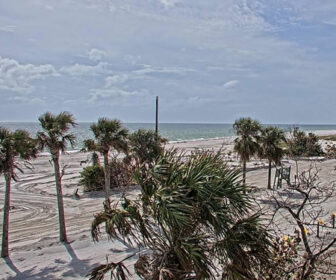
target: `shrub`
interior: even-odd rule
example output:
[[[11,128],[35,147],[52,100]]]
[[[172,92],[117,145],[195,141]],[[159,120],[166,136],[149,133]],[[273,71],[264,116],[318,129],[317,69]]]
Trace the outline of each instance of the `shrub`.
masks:
[[[110,163],[110,170],[111,179],[110,184],[111,182],[111,188],[126,186],[133,184],[133,170],[132,166],[128,163],[128,159],[126,156],[123,160],[119,159],[113,158]]]
[[[103,190],[105,182],[104,171],[104,167],[99,165],[95,165],[93,166],[89,166],[84,168],[80,175],[80,179],[79,183],[84,187],[84,191],[87,192],[92,191]],[[110,168],[111,172],[110,173],[111,179],[110,183],[112,188],[117,187],[126,186],[132,184],[133,178],[132,180],[133,175],[132,168],[122,160],[118,159],[112,159],[110,163]]]
[[[155,131],[149,130],[140,129],[132,133],[129,137],[130,151],[132,156],[135,160],[138,165],[146,163],[147,164],[153,164],[158,157],[163,154],[164,150],[164,145],[168,140],[155,133]]]
[[[80,174],[80,179],[79,183],[83,186],[84,186],[84,191],[87,192],[92,191],[103,190],[105,181],[104,178],[104,167],[99,165],[95,165],[93,166],[89,166],[84,168],[82,172]]]
[[[292,133],[291,137],[288,141],[288,153],[292,156],[304,156],[308,157],[313,156],[320,156],[324,155],[324,153],[321,146],[318,141],[319,141],[318,137],[314,134],[309,132],[307,136],[304,131],[302,131],[297,128],[295,128]]]

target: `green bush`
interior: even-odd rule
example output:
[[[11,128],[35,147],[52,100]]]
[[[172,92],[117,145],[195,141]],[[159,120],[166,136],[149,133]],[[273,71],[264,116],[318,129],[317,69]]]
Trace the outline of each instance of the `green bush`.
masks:
[[[303,156],[307,157],[316,156],[320,156],[324,155],[324,153],[321,146],[318,141],[319,141],[319,139],[316,135],[312,133],[308,133],[308,136],[304,131],[300,131],[297,127],[292,131],[291,137],[288,141],[288,151],[289,155],[294,156]]]
[[[84,168],[82,172],[80,174],[80,179],[79,183],[83,186],[84,186],[84,191],[87,192],[92,191],[103,190],[105,181],[104,178],[104,167],[99,165],[95,165],[93,166],[89,166]]]
[[[131,134],[129,137],[129,140],[131,156],[136,160],[137,165],[146,164],[153,164],[158,157],[163,154],[164,150],[164,146],[168,140],[156,134],[155,131],[149,130],[139,129]]]
[[[104,167],[99,165],[95,165],[93,166],[89,166],[84,168],[80,175],[80,179],[79,183],[84,187],[84,191],[87,192],[92,191],[103,190],[105,182],[104,175]],[[110,163],[111,175],[111,188],[120,187],[129,185],[133,183],[133,173],[132,168],[122,160],[118,159],[112,159]]]

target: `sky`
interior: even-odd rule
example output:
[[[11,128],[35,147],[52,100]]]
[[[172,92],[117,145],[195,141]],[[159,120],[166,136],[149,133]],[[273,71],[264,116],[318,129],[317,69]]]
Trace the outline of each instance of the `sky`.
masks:
[[[71,111],[78,121],[95,121],[98,117],[118,118],[125,122],[154,122],[155,96],[160,98],[160,122],[229,123],[240,117],[249,116],[265,123],[335,124],[336,117],[336,0],[117,0],[19,0],[0,0],[0,121],[36,121],[38,116],[47,111],[55,112]]]

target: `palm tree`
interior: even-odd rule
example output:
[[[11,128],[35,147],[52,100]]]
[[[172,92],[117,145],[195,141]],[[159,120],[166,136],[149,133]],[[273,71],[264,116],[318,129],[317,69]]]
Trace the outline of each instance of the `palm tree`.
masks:
[[[269,126],[261,130],[260,145],[259,157],[263,158],[267,158],[269,164],[268,175],[268,181],[267,188],[270,189],[271,187],[271,174],[272,162],[279,164],[285,152],[281,147],[281,142],[286,141],[284,131],[276,127]]]
[[[109,162],[109,155],[111,151],[122,152],[127,152],[127,143],[126,138],[128,134],[128,130],[123,127],[120,121],[116,119],[112,120],[105,118],[100,118],[97,123],[91,124],[91,129],[96,140],[88,139],[83,142],[88,151],[97,151],[103,155],[104,163],[105,190],[105,197],[107,204],[105,205],[109,205],[110,189],[111,172]]]
[[[130,151],[131,154],[135,160],[137,166],[140,166],[141,164],[152,165],[159,156],[163,154],[164,150],[164,146],[168,140],[155,133],[155,131],[149,130],[139,129],[131,134],[129,137],[129,141]]]
[[[254,155],[259,151],[258,139],[260,130],[261,130],[261,126],[259,122],[250,118],[241,118],[236,120],[233,127],[239,137],[235,139],[234,151],[238,153],[243,164],[243,182],[245,185],[246,179],[246,164],[250,159]]]
[[[95,215],[92,225],[92,236],[97,242],[100,235],[99,225],[105,225],[106,231],[112,239],[121,239],[130,244],[137,244],[139,248],[139,258],[135,265],[135,272],[143,279],[149,280],[170,279],[217,279],[221,273],[223,279],[255,279],[256,268],[268,262],[269,255],[270,241],[267,233],[255,214],[249,214],[252,209],[252,201],[244,191],[246,186],[241,183],[239,171],[229,169],[221,156],[210,152],[196,152],[187,157],[168,151],[163,154],[150,169],[139,168],[136,173],[135,178],[141,189],[141,196],[134,199],[123,198],[120,202],[113,203],[113,207]],[[111,276],[117,279],[126,279],[127,270],[121,261],[101,265],[91,271],[91,280],[103,279],[104,273],[111,271]]]
[[[69,132],[70,128],[76,126],[75,120],[72,114],[67,112],[63,112],[57,115],[48,112],[39,117],[39,121],[43,131],[37,133],[37,138],[40,150],[47,148],[50,153],[54,168],[55,181],[56,185],[57,199],[59,219],[60,233],[60,242],[67,242],[67,237],[65,223],[64,207],[63,202],[62,185],[61,181],[63,172],[60,169],[60,152],[65,152],[68,142],[73,148],[75,144],[75,136]]]
[[[17,178],[15,170],[17,169],[21,172],[23,172],[19,166],[16,161],[18,157],[24,160],[29,160],[36,157],[37,151],[36,145],[36,141],[30,137],[28,132],[24,130],[17,130],[14,132],[10,132],[9,130],[0,127],[0,174],[4,174],[5,183],[6,187],[5,193],[4,212],[3,221],[2,242],[1,257],[8,257],[9,255],[8,235],[9,231],[9,219],[10,203],[11,181],[13,178],[16,182]]]

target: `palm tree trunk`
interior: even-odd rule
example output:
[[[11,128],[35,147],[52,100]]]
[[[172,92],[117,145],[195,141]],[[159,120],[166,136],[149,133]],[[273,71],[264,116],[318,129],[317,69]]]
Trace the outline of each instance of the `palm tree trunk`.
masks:
[[[246,162],[244,159],[243,164],[243,183],[245,186],[246,180]]]
[[[271,164],[271,160],[269,160],[269,164],[268,177],[268,183],[267,188],[270,189],[271,189],[271,167],[272,169]]]
[[[9,228],[9,221],[10,201],[11,181],[11,176],[12,178],[11,172],[6,172],[4,176],[6,185],[5,196],[4,208],[3,221],[2,242],[1,257],[4,258],[9,256],[9,246],[8,242]]]
[[[67,242],[67,238],[65,222],[64,207],[62,190],[61,179],[60,167],[59,158],[59,152],[55,153],[57,154],[53,154],[52,158],[54,166],[55,178],[57,195],[58,211],[59,221],[60,241],[63,242]]]
[[[110,190],[110,180],[111,178],[110,173],[110,169],[108,156],[108,152],[105,152],[104,155],[104,166],[105,184],[105,199],[108,204],[109,204]]]

